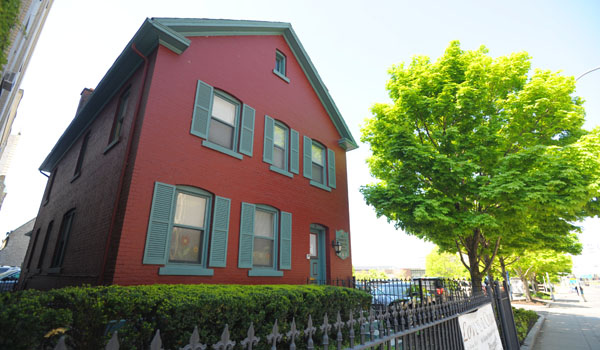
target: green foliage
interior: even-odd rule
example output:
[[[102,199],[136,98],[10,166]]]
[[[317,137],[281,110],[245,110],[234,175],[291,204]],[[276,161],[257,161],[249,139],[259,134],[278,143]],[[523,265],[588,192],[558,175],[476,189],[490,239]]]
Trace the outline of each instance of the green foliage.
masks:
[[[550,71],[536,70],[530,74],[530,56],[524,52],[496,58],[489,57],[485,47],[472,51],[462,51],[458,41],[453,41],[436,63],[417,55],[408,65],[400,64],[391,68],[387,88],[393,104],[375,104],[372,108],[373,117],[363,126],[361,140],[369,144],[373,155],[368,160],[371,173],[378,181],[360,188],[367,202],[374,207],[378,216],[384,216],[405,232],[433,242],[445,251],[461,251],[468,256],[471,277],[476,287],[493,262],[495,251],[533,243],[559,251],[581,251],[573,243],[573,233],[579,229],[571,223],[598,213],[600,186],[600,129],[589,132],[582,128],[585,116],[581,98],[574,96],[575,80]]]
[[[11,29],[13,28],[17,21],[19,13],[19,9],[21,2],[20,0],[0,0],[0,70],[7,61],[7,57],[5,52],[10,45],[9,38]]]
[[[529,310],[513,308],[512,307],[516,327],[519,341],[520,344],[522,344],[527,335],[529,331],[533,326],[539,317],[536,312]]]
[[[303,329],[310,313],[316,323],[321,321],[326,312],[332,320],[338,312],[367,307],[370,303],[371,295],[352,289],[327,286],[300,286],[278,285],[257,286],[241,285],[151,285],[147,286],[72,287],[44,292],[32,290],[0,294],[0,349],[31,349],[54,344],[60,334],[47,339],[43,336],[49,332],[60,333],[59,328],[65,327],[68,343],[75,349],[98,349],[103,347],[111,336],[105,332],[110,320],[125,320],[125,325],[119,330],[119,340],[122,349],[147,349],[156,329],[160,329],[162,339],[165,348],[179,348],[187,344],[194,326],[198,326],[201,340],[206,343],[213,344],[219,341],[224,328],[227,323],[233,339],[244,340],[249,324],[253,322],[257,335],[264,339],[260,342],[266,347],[264,337],[270,333],[273,323],[277,318],[280,330],[289,330],[291,320],[295,317],[298,329]]]
[[[353,269],[353,275],[357,280],[370,279],[388,279],[388,275],[383,271],[374,269],[370,269],[367,271],[354,271]]]
[[[543,292],[534,292],[532,296],[538,299],[547,300],[551,300],[551,296],[547,293]]]
[[[468,271],[462,263],[458,255],[440,251],[438,247],[435,247],[426,257],[426,275],[432,277],[459,278],[466,278],[469,276]]]

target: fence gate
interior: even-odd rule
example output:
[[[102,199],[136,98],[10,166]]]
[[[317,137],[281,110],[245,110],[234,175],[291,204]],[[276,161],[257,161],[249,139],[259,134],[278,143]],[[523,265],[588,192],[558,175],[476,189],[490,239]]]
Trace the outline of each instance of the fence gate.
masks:
[[[497,321],[499,321],[501,332],[501,339],[505,350],[518,350],[520,347],[515,324],[506,281],[502,281],[504,287],[500,289],[498,281],[494,281],[493,286],[493,293],[491,293],[497,315]],[[488,293],[490,288],[488,285]]]

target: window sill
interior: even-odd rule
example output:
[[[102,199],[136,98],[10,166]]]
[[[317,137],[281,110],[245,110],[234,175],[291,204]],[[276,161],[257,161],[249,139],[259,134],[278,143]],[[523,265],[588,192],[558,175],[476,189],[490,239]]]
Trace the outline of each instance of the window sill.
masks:
[[[207,269],[201,266],[187,265],[168,265],[163,267],[159,268],[159,275],[175,275],[198,276],[213,276],[215,272],[211,269]]]
[[[79,172],[78,172],[75,174],[74,175],[70,181],[71,183],[73,182],[80,177],[81,173]]]
[[[119,143],[120,139],[118,138],[117,138],[107,145],[108,146],[104,149],[103,154],[105,154],[110,150],[116,145]]]
[[[272,171],[288,177],[293,178],[293,174],[287,171],[280,168],[276,167],[272,165],[268,168]]]
[[[289,84],[290,82],[289,78],[287,78],[287,77],[276,70],[274,68],[273,72],[274,74]]]
[[[329,192],[331,192],[331,188],[318,182],[311,180],[309,184],[313,186]]]
[[[248,271],[248,276],[253,277],[283,277],[283,271],[279,271],[270,269],[252,269]]]
[[[240,154],[236,152],[206,140],[202,142],[202,145],[208,148],[215,150],[233,157],[242,160],[243,156]]]
[[[54,268],[50,268],[45,271],[49,274],[59,274],[61,272],[61,268],[59,267],[52,267]]]

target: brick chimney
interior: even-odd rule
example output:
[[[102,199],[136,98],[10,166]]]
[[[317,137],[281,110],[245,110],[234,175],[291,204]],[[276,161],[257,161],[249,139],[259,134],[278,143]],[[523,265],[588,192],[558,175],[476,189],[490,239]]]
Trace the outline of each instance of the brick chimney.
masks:
[[[93,89],[88,88],[84,88],[81,94],[80,100],[77,108],[76,115],[80,112],[81,109],[85,106],[89,99],[92,95],[94,91]]]

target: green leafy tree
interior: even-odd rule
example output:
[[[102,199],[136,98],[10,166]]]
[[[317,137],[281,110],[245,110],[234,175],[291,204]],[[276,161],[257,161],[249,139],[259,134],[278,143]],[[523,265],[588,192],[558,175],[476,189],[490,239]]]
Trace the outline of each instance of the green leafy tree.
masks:
[[[459,278],[464,278],[468,277],[468,270],[463,265],[460,260],[460,257],[456,254],[441,252],[437,246],[426,256],[426,275],[432,277]]]
[[[549,235],[554,242],[572,234],[576,228],[570,223],[598,213],[600,129],[588,132],[582,128],[585,113],[580,98],[572,95],[575,89],[575,79],[540,69],[530,74],[530,56],[523,52],[495,58],[488,56],[485,46],[473,51],[462,51],[456,40],[435,63],[422,56],[414,57],[409,65],[400,64],[391,68],[387,88],[393,104],[375,104],[372,109],[374,116],[368,120],[362,130],[362,141],[370,145],[372,155],[368,160],[371,173],[378,181],[360,188],[367,202],[374,207],[378,216],[384,216],[405,232],[433,242],[445,251],[460,252],[462,262],[469,270],[474,290],[480,290],[482,278],[490,269],[503,240],[507,248],[516,241],[533,241]]]
[[[550,276],[554,277],[561,273],[570,273],[572,268],[572,260],[570,256],[565,254],[558,254],[554,251],[550,250],[542,250],[538,251],[524,251],[520,253],[514,264],[511,265],[510,270],[519,277],[523,284],[526,299],[531,302],[531,297],[529,289],[529,281],[533,280],[536,275],[543,275],[547,272]]]
[[[2,0],[0,3],[0,71],[6,62],[7,58],[7,49],[11,43],[9,40],[11,30],[17,22],[18,17],[19,13],[19,9],[21,2],[20,0]]]
[[[353,269],[353,273],[354,277],[358,280],[369,279],[386,279],[388,278],[387,274],[383,271],[374,269],[370,269],[367,271],[354,271],[354,267]]]

